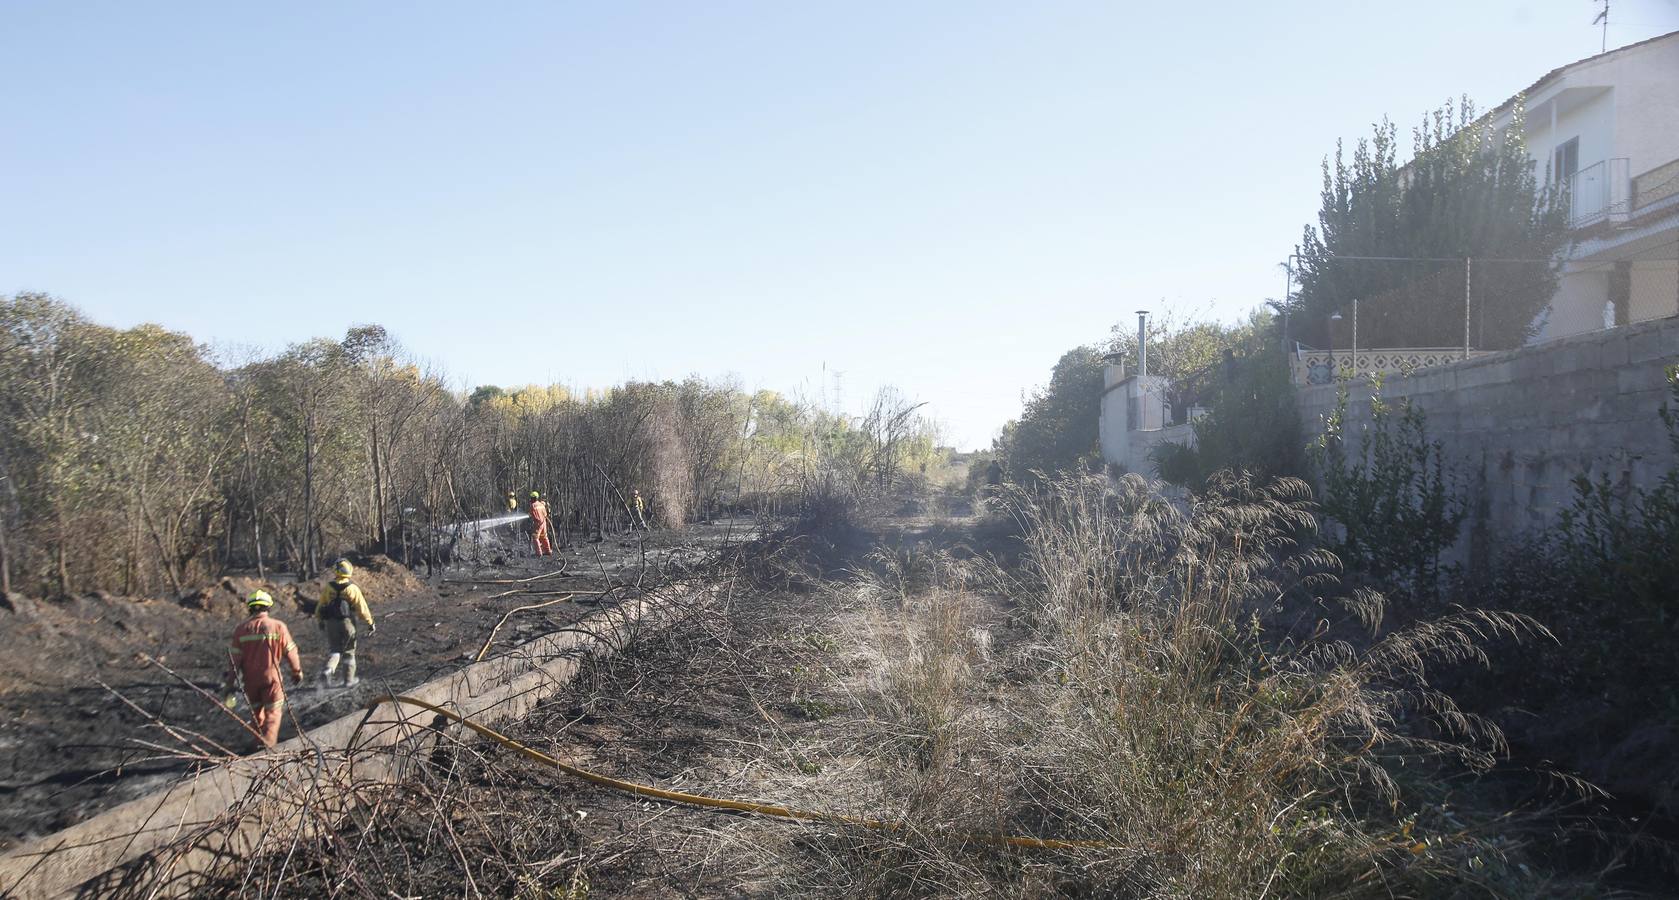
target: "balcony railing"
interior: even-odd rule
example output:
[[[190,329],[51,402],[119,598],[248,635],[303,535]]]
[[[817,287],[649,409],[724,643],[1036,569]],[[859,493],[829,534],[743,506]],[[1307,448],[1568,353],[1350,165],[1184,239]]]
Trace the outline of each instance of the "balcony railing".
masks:
[[[1633,209],[1637,210],[1675,194],[1679,194],[1679,158],[1639,175],[1633,179],[1632,187]]]
[[[1627,158],[1613,158],[1600,161],[1568,176],[1565,183],[1570,225],[1575,228],[1581,228],[1607,221],[1624,221],[1631,210],[1631,188]]]

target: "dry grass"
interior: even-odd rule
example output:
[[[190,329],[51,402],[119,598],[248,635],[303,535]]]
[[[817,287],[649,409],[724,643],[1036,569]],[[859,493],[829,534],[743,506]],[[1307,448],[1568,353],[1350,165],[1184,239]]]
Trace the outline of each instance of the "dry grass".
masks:
[[[818,579],[837,549],[811,537],[784,544],[782,554],[736,560],[761,588],[690,613],[681,627],[645,636],[633,651],[590,663],[571,687],[513,730],[514,736],[615,775],[898,822],[885,830],[731,817],[591,793],[495,748],[439,734],[428,750],[394,749],[410,776],[399,785],[366,787],[295,844],[217,865],[190,887],[199,894],[367,896],[660,896],[1287,897],[1580,896],[1592,887],[1537,874],[1519,820],[1461,810],[1451,778],[1493,765],[1500,736],[1429,686],[1431,665],[1478,658],[1487,638],[1544,634],[1522,617],[1480,612],[1380,634],[1380,596],[1339,590],[1334,559],[1311,549],[1313,517],[1303,485],[1227,480],[1187,506],[1160,502],[1139,479],[1055,481],[1044,494],[1005,497],[1024,542],[1020,564],[1008,567],[903,543],[871,554],[850,580]],[[1011,849],[993,839],[1009,834],[1091,841],[1100,845],[1072,850]]]
[[[788,889],[834,896],[1040,896],[1205,897],[1574,896],[1583,886],[1532,874],[1515,822],[1474,819],[1447,802],[1446,773],[1473,773],[1493,765],[1501,746],[1498,733],[1428,686],[1430,665],[1483,657],[1480,646],[1493,636],[1542,636],[1543,628],[1521,616],[1475,611],[1377,637],[1381,597],[1338,592],[1334,559],[1310,548],[1314,519],[1304,485],[1228,478],[1185,507],[1162,501],[1138,478],[1115,483],[1099,478],[1061,480],[1041,495],[1013,494],[1004,501],[1024,529],[1025,562],[1012,572],[911,551],[878,556],[864,587],[883,611],[875,635],[883,663],[871,707],[876,723],[872,802],[904,818],[905,828],[883,832],[857,829],[791,846]],[[983,836],[1011,833],[1102,842],[1099,848],[1072,851],[1004,850]],[[1000,600],[1015,610],[1023,632],[999,650],[974,623]]]

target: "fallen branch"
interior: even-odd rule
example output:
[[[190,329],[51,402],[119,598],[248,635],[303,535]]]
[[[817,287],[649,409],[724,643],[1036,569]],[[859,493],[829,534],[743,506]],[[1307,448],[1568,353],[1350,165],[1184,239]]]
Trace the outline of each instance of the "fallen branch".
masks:
[[[490,631],[484,643],[474,658],[475,662],[482,660],[495,638],[499,630],[514,614],[522,611],[538,609],[570,600],[576,594],[567,593],[563,595],[540,603],[518,607],[507,611]]]
[[[452,584],[520,584],[555,577],[563,577],[568,575],[566,570],[570,562],[566,559],[559,570],[519,579],[465,579],[461,580],[443,579],[441,583]]]
[[[514,608],[506,612],[490,631],[489,635],[474,658],[475,662],[482,660],[493,642],[498,631],[514,614],[524,611],[538,609],[583,596],[603,597],[618,590],[623,586],[616,586],[604,591],[573,592],[530,592],[535,594],[550,593],[558,593],[562,595],[540,603]]]
[[[94,681],[121,702],[148,720],[152,724],[187,747],[197,752],[203,760],[208,760],[214,758],[212,754],[206,752],[202,746],[165,722],[157,716],[141,707],[102,680],[95,677]],[[223,758],[236,757],[238,754],[205,735],[194,733],[223,754]],[[166,748],[135,739],[135,742],[165,752],[173,752]],[[251,729],[246,725],[247,730]]]
[[[509,596],[522,594],[538,596],[550,596],[558,594],[578,595],[606,593],[601,591],[585,592],[561,590],[517,589],[513,589],[488,596],[484,599],[491,600]]]
[[[239,724],[241,728],[253,736],[260,744],[264,743],[263,735],[256,731],[250,722],[234,713],[223,704],[222,700],[168,667],[156,658],[146,654],[142,654],[143,661],[164,671],[209,701],[213,707]]]

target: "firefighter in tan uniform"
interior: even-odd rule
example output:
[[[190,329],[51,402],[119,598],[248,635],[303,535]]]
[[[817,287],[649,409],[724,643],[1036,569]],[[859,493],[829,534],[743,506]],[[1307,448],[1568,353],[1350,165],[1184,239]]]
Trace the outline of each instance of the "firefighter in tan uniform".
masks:
[[[234,699],[231,693],[234,686],[241,684],[251,706],[253,726],[266,746],[273,746],[277,741],[283,713],[285,694],[282,679],[282,665],[290,671],[294,685],[302,683],[303,677],[298,648],[285,623],[268,615],[274,601],[266,591],[256,590],[247,597],[247,607],[252,615],[235,629],[229,649],[229,669],[226,681],[229,707]]]
[[[344,687],[354,687],[358,682],[356,652],[357,640],[356,617],[365,623],[370,635],[376,633],[376,626],[363,593],[351,580],[355,567],[347,560],[340,559],[335,565],[335,578],[323,587],[315,612],[315,619],[327,638],[329,653],[320,677],[319,686],[322,690],[329,687],[341,660],[344,664]]]
[[[633,527],[639,527],[639,529],[644,531],[649,530],[649,526],[645,513],[646,507],[646,503],[639,490],[639,488],[633,491],[633,497],[632,501],[635,520]]]

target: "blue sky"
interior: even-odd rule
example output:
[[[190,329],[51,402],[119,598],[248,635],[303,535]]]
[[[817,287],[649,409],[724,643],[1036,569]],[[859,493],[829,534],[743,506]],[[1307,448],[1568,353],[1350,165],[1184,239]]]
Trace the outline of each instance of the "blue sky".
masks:
[[[1316,212],[1321,157],[1387,113],[1404,127],[1446,98],[1464,93],[1489,108],[1555,66],[1598,52],[1591,0],[1244,3],[534,3],[108,4],[10,1],[0,11],[0,292],[49,291],[110,325],[155,321],[218,345],[269,348],[375,321],[466,385],[559,382],[579,386],[699,374],[831,401],[855,408],[881,383],[928,402],[957,446],[984,446],[1066,348],[1100,339],[1140,307],[1232,318],[1282,291],[1281,261]],[[1611,47],[1679,28],[1679,0],[1616,0],[1609,37]]]

